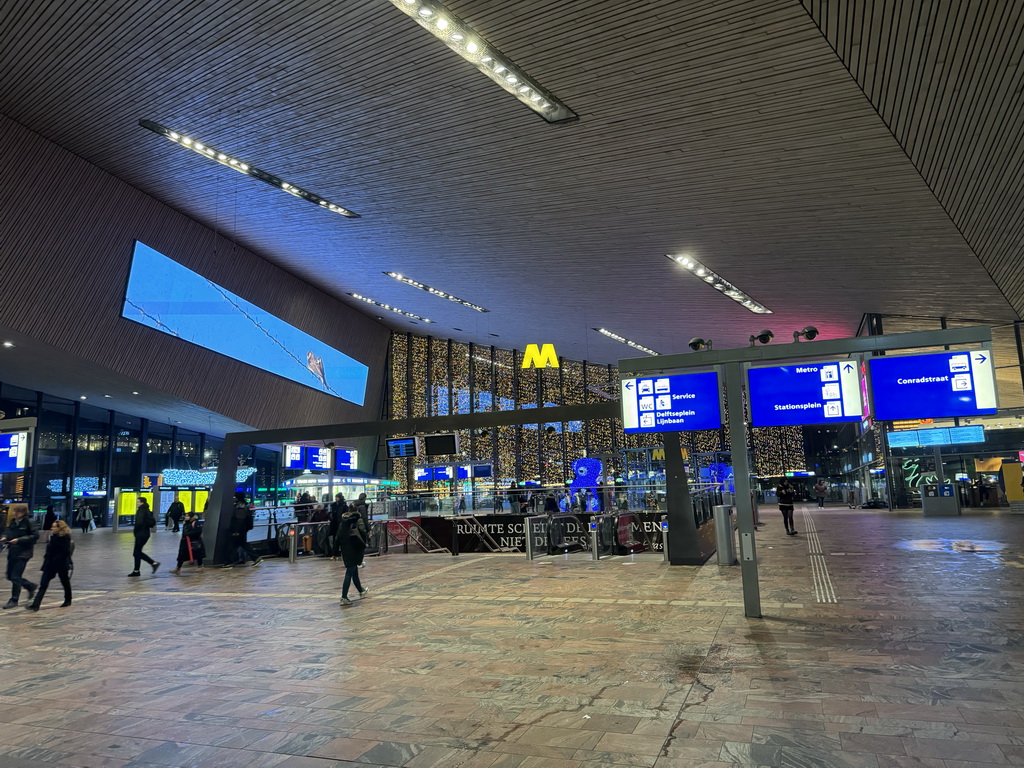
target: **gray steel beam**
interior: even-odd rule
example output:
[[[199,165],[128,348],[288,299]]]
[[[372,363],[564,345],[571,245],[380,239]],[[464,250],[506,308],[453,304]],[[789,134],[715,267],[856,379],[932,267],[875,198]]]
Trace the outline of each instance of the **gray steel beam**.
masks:
[[[627,374],[665,372],[680,369],[711,366],[734,362],[748,362],[753,363],[816,357],[827,357],[869,352],[991,342],[992,332],[990,326],[972,326],[961,328],[923,331],[889,335],[765,345],[727,350],[714,350],[624,359],[619,360],[620,378]]]

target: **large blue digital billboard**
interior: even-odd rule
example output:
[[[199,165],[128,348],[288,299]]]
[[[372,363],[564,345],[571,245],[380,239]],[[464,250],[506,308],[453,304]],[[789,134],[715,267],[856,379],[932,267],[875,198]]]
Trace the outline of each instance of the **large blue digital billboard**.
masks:
[[[860,395],[860,383],[857,364],[852,361],[829,361],[825,362],[793,363],[782,366],[752,368],[748,370],[748,386],[752,427],[820,424],[861,421],[863,412]]]
[[[367,366],[243,299],[144,244],[136,242],[122,314],[126,318],[268,372],[360,405],[364,403],[368,372]]]
[[[946,352],[918,355],[874,357],[869,360],[870,378],[875,418],[883,421],[970,416],[997,413],[996,388],[991,353],[987,350]]]
[[[621,380],[623,424],[624,433],[662,432],[716,429],[722,425],[722,411],[718,373],[714,371]]]

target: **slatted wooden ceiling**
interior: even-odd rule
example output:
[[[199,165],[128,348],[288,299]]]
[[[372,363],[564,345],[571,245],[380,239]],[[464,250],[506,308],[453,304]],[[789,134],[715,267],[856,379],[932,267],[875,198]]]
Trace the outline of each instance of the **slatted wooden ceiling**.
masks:
[[[968,0],[802,0],[806,9],[908,155],[942,205],[1019,314],[1024,314],[1024,111],[1024,3],[1014,0],[975,2]]]
[[[679,351],[691,335],[711,336],[720,347],[741,343],[766,324],[782,337],[810,321],[832,336],[853,333],[863,311],[962,316],[1013,319],[1013,310],[892,134],[799,1],[754,0],[653,3],[644,0],[493,3],[486,0],[457,0],[450,7],[581,115],[579,123],[550,127],[463,62],[384,0],[349,2],[96,3],[8,0],[0,24],[0,111],[337,296],[354,290],[437,320],[438,325],[397,327],[508,347],[549,340],[566,356],[605,362],[635,353],[592,332],[601,325],[663,352]],[[364,218],[347,222],[202,159],[136,126],[144,117],[194,135],[351,208]],[[662,254],[687,251],[777,312],[764,320],[684,275]],[[430,297],[384,277],[393,269],[492,309],[484,315]],[[955,174],[965,181],[984,168],[985,154]]]

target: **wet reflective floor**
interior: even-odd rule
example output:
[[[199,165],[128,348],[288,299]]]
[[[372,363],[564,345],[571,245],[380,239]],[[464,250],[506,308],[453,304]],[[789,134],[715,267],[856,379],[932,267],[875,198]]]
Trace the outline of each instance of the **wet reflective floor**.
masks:
[[[170,573],[178,536],[160,530],[150,549],[164,564],[156,574],[128,580],[132,536],[101,531],[77,537],[74,605],[62,609],[59,585],[36,615],[20,608],[0,612],[0,699],[8,725],[0,731],[0,766],[108,768],[168,766],[281,766],[285,768],[352,766],[579,768],[616,765],[671,768],[738,765],[956,768],[1024,763],[1024,517],[990,513],[959,518],[921,518],[920,513],[807,507],[796,512],[797,537],[785,536],[778,512],[762,510],[767,526],[757,535],[764,619],[744,619],[738,567],[669,567],[647,558],[525,560],[522,555],[394,555],[368,560],[361,574],[369,595],[339,608],[341,563],[270,561],[259,567]],[[27,570],[36,579],[41,550]]]

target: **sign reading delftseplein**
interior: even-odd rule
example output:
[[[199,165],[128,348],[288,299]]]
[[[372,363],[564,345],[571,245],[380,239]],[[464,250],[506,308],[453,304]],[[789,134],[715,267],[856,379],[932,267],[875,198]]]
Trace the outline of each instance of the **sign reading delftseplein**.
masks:
[[[985,349],[917,355],[876,357],[869,360],[870,381],[876,418],[881,421],[921,418],[938,418],[994,414],[997,409],[996,385],[990,350]]]
[[[662,432],[718,429],[722,423],[722,411],[718,372],[695,373],[624,379],[621,381],[623,430],[628,433]]]
[[[750,368],[748,372],[748,388],[751,411],[751,424],[758,427],[820,424],[861,421],[863,414],[857,363],[853,361],[831,361],[791,364],[781,366]]]

